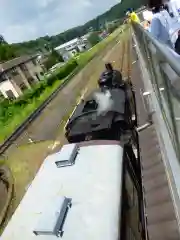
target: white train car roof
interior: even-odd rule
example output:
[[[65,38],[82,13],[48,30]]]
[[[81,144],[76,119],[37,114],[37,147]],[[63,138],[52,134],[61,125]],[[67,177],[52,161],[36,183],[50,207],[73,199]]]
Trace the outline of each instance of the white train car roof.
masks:
[[[3,233],[0,239],[5,240],[53,240],[58,239],[55,233],[58,227],[63,226],[62,240],[119,240],[120,228],[121,190],[122,176],[123,149],[118,142],[112,141],[92,141],[79,146],[77,156],[77,144],[71,144],[65,145],[58,153],[48,156],[45,160],[36,176]],[[72,206],[64,215],[64,219],[60,216],[63,212],[63,207],[65,203],[64,197],[71,199]],[[62,164],[72,165],[73,159],[75,159],[73,166],[60,167],[56,167]]]

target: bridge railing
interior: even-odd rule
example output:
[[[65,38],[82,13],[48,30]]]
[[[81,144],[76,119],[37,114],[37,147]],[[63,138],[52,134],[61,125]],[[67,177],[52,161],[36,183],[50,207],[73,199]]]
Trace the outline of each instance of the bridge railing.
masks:
[[[174,50],[154,39],[149,32],[145,30],[140,24],[133,23],[134,34],[136,38],[138,45],[140,51],[150,78],[152,86],[159,104],[163,118],[167,128],[174,148],[178,159],[180,160],[180,56],[175,53]]]

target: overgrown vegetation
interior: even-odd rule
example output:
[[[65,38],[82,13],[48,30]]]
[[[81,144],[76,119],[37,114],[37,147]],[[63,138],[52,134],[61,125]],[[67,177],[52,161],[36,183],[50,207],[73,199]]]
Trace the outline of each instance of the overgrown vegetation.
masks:
[[[101,41],[101,40],[97,32],[93,32],[93,34],[92,32],[88,38],[89,43],[90,41],[91,46],[94,46]]]
[[[14,47],[10,45],[6,44],[1,44],[0,42],[0,62],[10,60],[16,57],[18,55],[16,55]]]
[[[60,62],[64,62],[64,61],[61,55],[53,49],[52,49],[51,53],[48,58],[46,62],[44,63],[47,70],[48,70],[54,65]]]

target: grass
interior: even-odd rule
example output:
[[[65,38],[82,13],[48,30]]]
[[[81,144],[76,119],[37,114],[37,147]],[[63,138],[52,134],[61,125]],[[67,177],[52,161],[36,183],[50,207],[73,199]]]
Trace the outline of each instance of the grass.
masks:
[[[27,117],[31,114],[48,98],[63,82],[64,81],[56,81],[51,87],[47,87],[43,93],[38,98],[34,98],[31,103],[25,106],[20,108],[16,108],[17,110],[16,114],[5,124],[2,122],[0,122],[0,127],[1,131],[0,136],[0,142],[3,142],[21,123],[27,119]]]
[[[7,215],[6,220],[1,229],[0,228],[0,232],[2,232],[15,210],[19,204],[27,189],[29,185],[32,181],[33,180],[36,173],[39,169],[42,163],[48,154],[50,150],[47,148],[53,144],[53,141],[44,141],[46,142],[41,142],[34,144],[30,144],[18,148],[9,156],[7,161],[3,159],[1,160],[0,161],[0,166],[5,163],[10,169],[12,173],[14,180],[14,195],[10,206]]]
[[[59,81],[58,79],[52,86],[48,86],[40,96],[40,97],[32,99],[32,102],[27,105],[19,107],[16,107],[16,110],[15,108],[11,117],[8,116],[8,122],[0,121],[0,127],[1,131],[0,136],[0,143],[2,143],[9,136],[14,132],[17,127],[25,121],[27,117],[35,111],[52,93],[62,84],[64,80]],[[114,39],[116,38],[119,33],[120,29],[117,29],[116,31],[107,37],[107,38],[96,45],[88,51],[81,54],[79,56],[77,60],[78,66],[76,70],[74,71],[79,71],[92,59],[101,51]]]

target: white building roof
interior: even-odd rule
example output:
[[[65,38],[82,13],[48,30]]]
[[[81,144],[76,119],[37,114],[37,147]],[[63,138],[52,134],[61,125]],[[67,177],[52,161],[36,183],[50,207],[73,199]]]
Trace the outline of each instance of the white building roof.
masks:
[[[47,235],[40,235],[36,236],[32,231],[38,230],[39,222],[42,217],[43,211],[47,210],[46,215],[52,217],[46,218],[41,226],[46,227],[49,221],[48,228],[52,227],[54,215],[48,213],[62,202],[63,197],[72,198],[72,205],[67,214],[63,228],[64,233],[62,237],[63,240],[113,240],[118,239],[120,223],[119,209],[121,204],[122,159],[123,153],[123,149],[118,143],[110,145],[96,145],[80,147],[79,152],[76,158],[74,165],[66,167],[58,168],[55,161],[64,159],[71,155],[67,151],[72,151],[73,144],[66,145],[64,150],[50,156],[45,160],[39,171],[13,216],[1,237],[2,240],[18,240],[22,239],[27,240],[57,240],[57,236]],[[59,196],[59,204],[57,201]],[[50,202],[55,203],[50,205]]]
[[[68,47],[68,46],[76,43],[80,40],[77,38],[74,39],[59,46],[54,49],[57,50]]]

